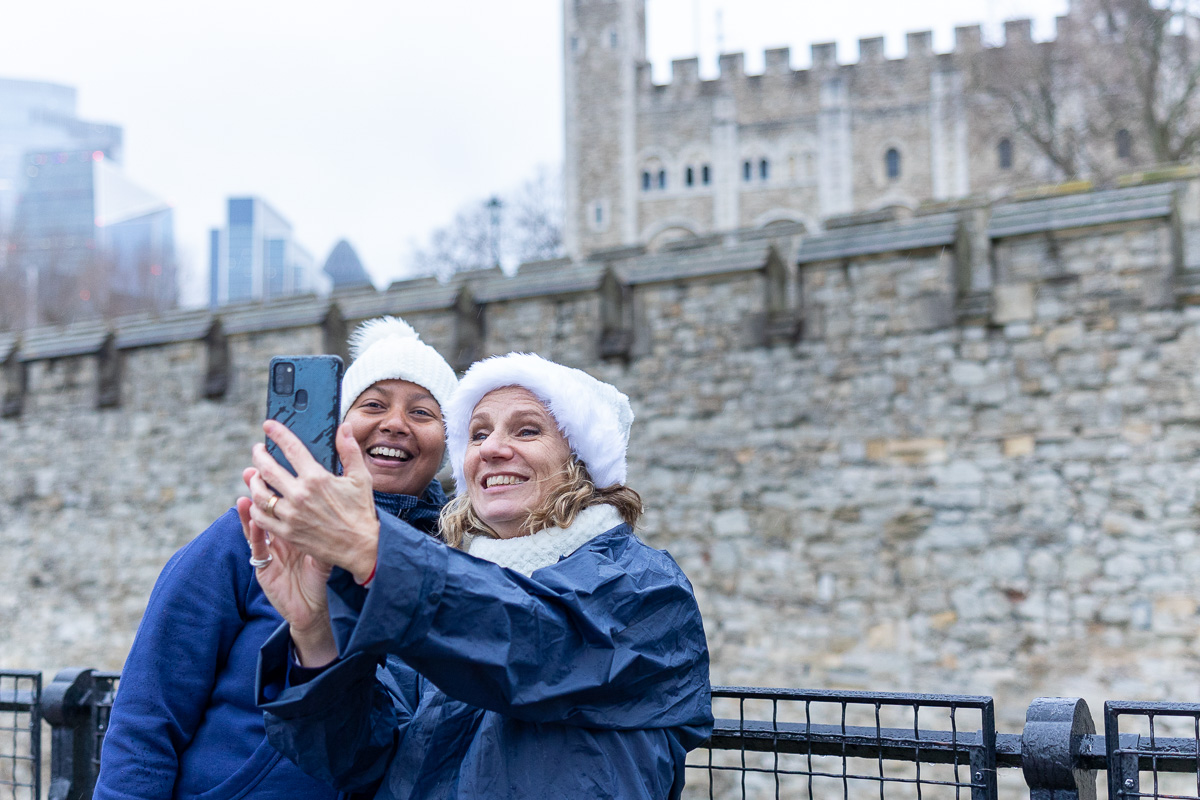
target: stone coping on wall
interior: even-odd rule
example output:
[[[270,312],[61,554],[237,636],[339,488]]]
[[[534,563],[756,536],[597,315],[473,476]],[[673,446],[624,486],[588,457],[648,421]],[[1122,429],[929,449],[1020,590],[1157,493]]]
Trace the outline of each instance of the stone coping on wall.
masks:
[[[442,283],[435,277],[430,276],[392,283],[384,292],[368,292],[351,296],[337,296],[335,300],[347,320],[368,319],[384,315],[401,315],[416,312],[442,310],[452,307],[461,288],[457,283]]]
[[[19,359],[26,362],[30,361],[99,353],[111,333],[107,325],[101,320],[91,320],[60,327],[43,326],[26,331],[21,338],[19,353]]]
[[[407,313],[442,310],[452,307],[461,288],[460,282],[443,283],[433,276],[394,282],[383,292],[370,292],[334,298],[346,319],[351,320],[369,319],[383,315],[402,315]]]
[[[808,237],[801,242],[797,259],[800,264],[882,253],[908,251],[954,244],[958,231],[959,213],[947,212],[900,222],[887,222],[840,228]]]
[[[99,353],[109,340],[120,350],[208,338],[216,328],[224,335],[240,335],[356,321],[381,315],[454,310],[465,298],[475,305],[516,300],[533,300],[600,290],[608,274],[626,287],[747,274],[769,269],[773,258],[788,258],[790,253],[778,253],[778,237],[751,238],[730,234],[648,254],[639,248],[595,254],[586,261],[555,260],[523,264],[512,276],[492,268],[457,274],[445,283],[432,276],[396,282],[382,292],[370,287],[327,296],[307,295],[207,309],[176,310],[157,315],[141,315],[0,333],[0,360],[30,361]],[[1191,207],[1177,199],[1184,185],[1177,181],[1021,201],[1007,201],[993,206],[986,231],[988,240],[998,244],[1004,237],[1141,220],[1173,218],[1177,210],[1190,225]],[[970,218],[962,211],[947,211],[914,218],[842,227],[805,236],[793,228],[779,232],[797,247],[793,263],[801,264],[956,245]],[[340,333],[333,328],[328,334],[337,339]]]
[[[991,239],[1146,219],[1169,217],[1172,212],[1177,189],[1175,183],[1161,183],[1002,204],[994,207],[988,229],[988,235]]]
[[[267,303],[252,303],[222,307],[220,314],[225,334],[236,334],[320,325],[328,315],[331,304],[329,299],[310,294],[278,299]]]
[[[629,285],[646,284],[755,271],[764,269],[768,261],[771,244],[760,241],[710,247],[687,251],[679,251],[639,256],[615,263],[615,270],[619,278]]]
[[[140,317],[122,317],[115,329],[115,346],[119,350],[153,346],[176,342],[201,340],[208,334],[214,323],[215,317],[208,309],[185,311],[175,311],[157,315],[147,315]]]
[[[473,297],[480,302],[499,302],[530,297],[549,296],[594,291],[600,286],[605,268],[603,264],[591,262],[574,263],[569,259],[558,259],[551,261],[537,262],[521,266],[512,277],[505,276],[488,281],[472,288]]]
[[[20,341],[15,333],[0,333],[0,364],[6,362],[11,355],[17,350]]]

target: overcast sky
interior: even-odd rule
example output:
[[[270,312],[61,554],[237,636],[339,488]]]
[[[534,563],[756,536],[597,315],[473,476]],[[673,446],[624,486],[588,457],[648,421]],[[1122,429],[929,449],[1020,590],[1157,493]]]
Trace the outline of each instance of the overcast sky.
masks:
[[[561,0],[467,0],[431,3],[412,0],[348,0],[337,7],[284,0],[207,0],[203,3],[171,3],[160,0],[7,0],[0,3],[0,76],[66,83],[78,89],[81,116],[124,126],[126,174],[175,205],[177,237],[189,305],[206,301],[207,230],[222,224],[226,196],[261,195],[293,223],[298,239],[321,265],[338,238],[350,239],[379,287],[403,276],[409,252],[466,203],[514,189],[543,165],[558,165],[562,156]],[[790,45],[795,68],[807,67],[810,43],[837,40],[842,63],[857,61],[857,39],[884,34],[889,57],[902,57],[907,31],[932,30],[938,53],[952,49],[954,25],[983,23],[986,37],[996,42],[1004,18],[1032,17],[1035,39],[1050,39],[1067,0],[860,0],[851,4],[794,0],[647,0],[649,53],[658,82],[669,80],[670,60],[700,54],[702,75],[715,76],[718,40],[727,52],[744,51],[748,71],[760,70],[764,48]]]

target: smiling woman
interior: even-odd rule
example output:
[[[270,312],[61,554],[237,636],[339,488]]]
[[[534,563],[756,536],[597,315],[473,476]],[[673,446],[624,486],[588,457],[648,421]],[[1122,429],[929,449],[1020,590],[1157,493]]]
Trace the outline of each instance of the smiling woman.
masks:
[[[448,450],[459,494],[442,513],[442,533],[455,547],[421,536],[391,517],[353,523],[370,528],[378,549],[368,591],[354,556],[314,542],[313,551],[339,566],[328,581],[330,610],[336,610],[337,630],[327,623],[323,644],[295,625],[271,638],[261,653],[258,695],[272,744],[303,769],[347,792],[386,798],[525,798],[564,797],[678,798],[683,790],[685,752],[703,741],[711,727],[707,644],[692,587],[670,555],[643,545],[632,530],[643,509],[639,495],[624,484],[632,409],[625,394],[585,373],[527,354],[510,354],[474,364],[446,406]],[[288,617],[287,572],[302,561],[288,556],[336,525],[276,526],[264,512],[254,512],[270,530],[281,592],[268,592]],[[347,479],[356,479],[363,462],[347,459]],[[270,498],[255,484],[255,508]],[[253,537],[256,552],[268,552],[264,537]],[[325,513],[313,507],[302,518],[311,520]]]
[[[231,510],[175,555],[160,575],[122,674],[123,686],[113,705],[95,798],[119,799],[185,797],[266,799],[298,797],[333,800],[336,793],[321,781],[304,774],[268,744],[252,685],[258,650],[283,620],[269,601],[274,577],[298,578],[312,606],[293,604],[287,611],[288,619],[299,626],[329,625],[324,603],[329,566],[305,557],[289,572],[249,547],[237,513]],[[343,378],[344,459],[353,455],[366,462],[357,491],[370,516],[393,516],[427,537],[434,534],[444,495],[434,476],[445,456],[442,408],[458,382],[451,367],[403,321],[385,317],[362,325],[349,342],[355,359]],[[296,512],[295,477],[281,470],[273,479],[283,494],[265,501],[273,515],[285,517]],[[345,483],[308,458],[303,470],[310,491]],[[250,499],[240,498],[237,509],[245,516]],[[276,436],[287,429],[271,421]],[[358,550],[341,543],[344,553]]]

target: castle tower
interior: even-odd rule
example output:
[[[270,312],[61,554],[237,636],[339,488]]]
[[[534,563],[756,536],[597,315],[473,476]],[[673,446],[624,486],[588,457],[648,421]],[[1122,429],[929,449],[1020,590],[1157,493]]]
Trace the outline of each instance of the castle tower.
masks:
[[[645,0],[563,0],[564,15],[565,207],[564,243],[568,254],[579,258],[584,252],[634,243],[637,237],[636,126],[637,79],[640,65],[645,64]]]

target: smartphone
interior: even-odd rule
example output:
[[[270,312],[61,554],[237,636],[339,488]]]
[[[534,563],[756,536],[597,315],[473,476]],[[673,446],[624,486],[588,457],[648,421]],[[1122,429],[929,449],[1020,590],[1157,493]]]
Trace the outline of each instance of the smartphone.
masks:
[[[311,355],[307,356],[277,356],[270,360],[267,405],[267,418],[278,420],[289,428],[305,444],[315,460],[331,472],[336,472],[337,462],[335,439],[339,422],[341,385],[344,367],[342,359],[335,355]],[[296,471],[275,443],[267,437],[266,443],[267,451],[294,476]]]

